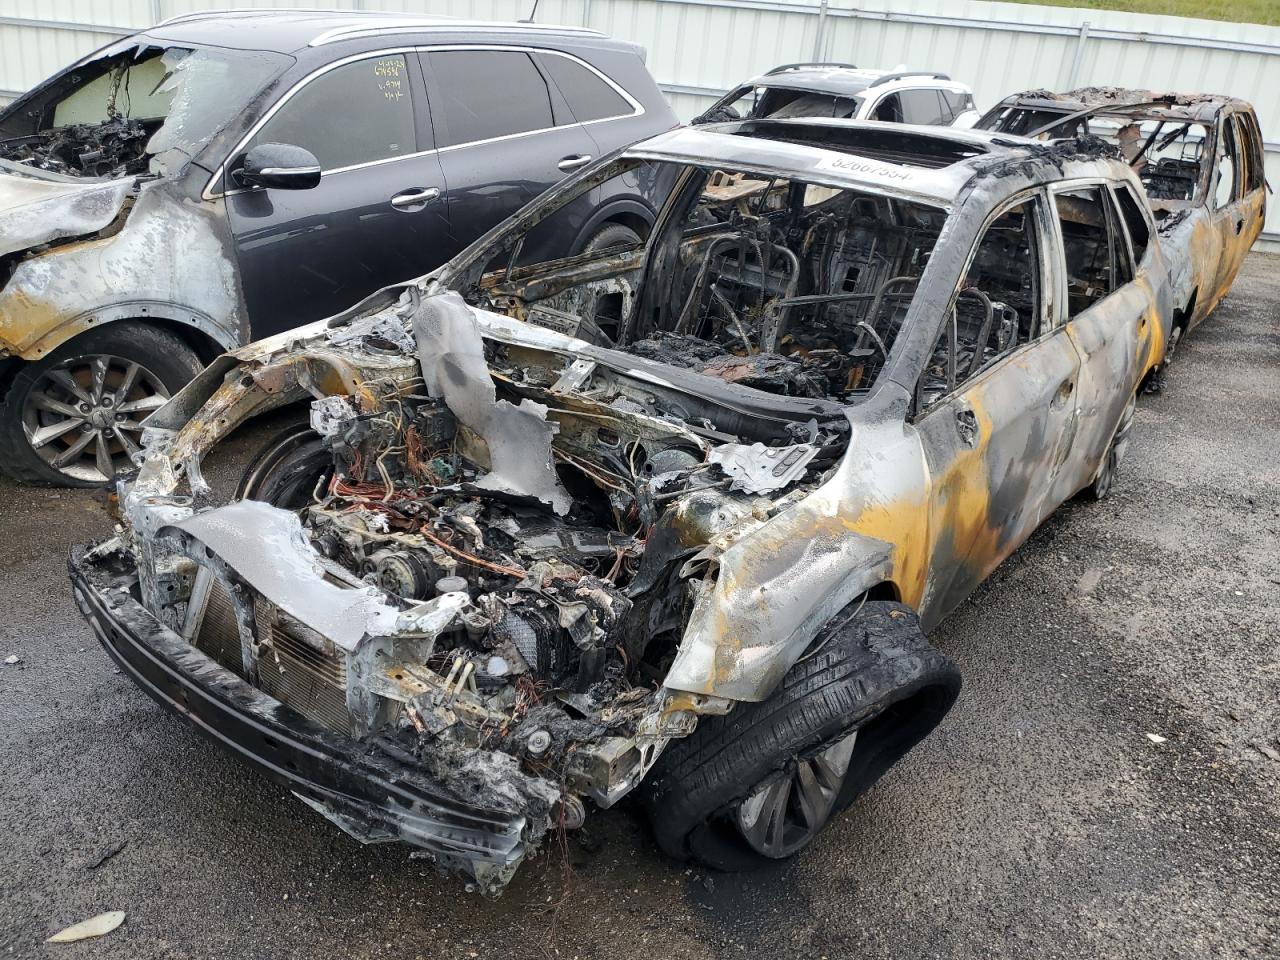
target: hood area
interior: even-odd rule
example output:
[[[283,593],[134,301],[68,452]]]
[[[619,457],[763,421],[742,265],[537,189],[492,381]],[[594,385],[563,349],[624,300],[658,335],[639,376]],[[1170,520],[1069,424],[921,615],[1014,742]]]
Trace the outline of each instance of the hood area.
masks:
[[[118,217],[133,189],[133,178],[128,178],[106,182],[62,182],[0,172],[0,258],[60,240],[77,238],[102,231]]]

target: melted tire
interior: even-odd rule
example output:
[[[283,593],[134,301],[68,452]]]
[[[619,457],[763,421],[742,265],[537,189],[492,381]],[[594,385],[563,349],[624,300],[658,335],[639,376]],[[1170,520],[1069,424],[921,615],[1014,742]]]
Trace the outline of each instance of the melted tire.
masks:
[[[250,499],[263,501],[284,509],[297,510],[309,504],[316,485],[332,473],[333,464],[331,452],[319,434],[310,427],[309,421],[304,420],[287,427],[264,445],[248,464],[237,487],[235,499]]]
[[[957,666],[925,640],[914,612],[901,603],[869,601],[852,621],[839,628],[816,653],[796,663],[770,698],[760,703],[740,703],[725,716],[704,717],[690,737],[670,743],[646,780],[645,800],[656,840],[665,853],[677,859],[693,859],[720,871],[752,870],[774,861],[751,849],[732,821],[737,804],[760,782],[784,767],[792,758],[811,755],[855,728],[860,732],[832,815],[845,810],[940,722],[958,696],[961,680]]]

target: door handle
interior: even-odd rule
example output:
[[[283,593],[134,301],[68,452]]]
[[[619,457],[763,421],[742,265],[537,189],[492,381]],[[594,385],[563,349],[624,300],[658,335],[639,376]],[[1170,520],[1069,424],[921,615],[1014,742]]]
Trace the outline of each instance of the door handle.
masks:
[[[557,166],[560,171],[569,172],[577,169],[589,163],[592,159],[591,155],[580,154],[567,156],[563,158],[558,162]]]
[[[1067,401],[1073,393],[1075,384],[1073,379],[1069,378],[1061,382],[1051,401],[1051,407],[1055,409],[1060,409]]]
[[[437,199],[440,195],[440,189],[434,188],[414,188],[403,191],[393,196],[390,201],[390,205],[395,209],[406,212],[413,212],[423,208],[428,203]]]
[[[978,426],[976,416],[972,410],[965,408],[957,410],[955,414],[957,432],[965,445],[969,447],[976,446],[978,435]]]
[[[1243,218],[1236,220],[1235,229],[1237,234],[1241,234],[1243,227]]]

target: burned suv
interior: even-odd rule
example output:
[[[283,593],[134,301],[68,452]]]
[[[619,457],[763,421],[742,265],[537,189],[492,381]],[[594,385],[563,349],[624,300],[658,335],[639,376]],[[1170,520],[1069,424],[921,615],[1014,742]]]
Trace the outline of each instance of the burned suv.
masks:
[[[1205,94],[1185,95],[1111,87],[1088,87],[1061,94],[1035,90],[1011,96],[994,107],[977,123],[978,128],[1047,140],[1093,134],[1114,143],[1139,176],[1156,220],[1157,235],[1169,266],[1174,310],[1164,365],[1171,361],[1182,337],[1201,322],[1228,292],[1251,246],[1264,228],[1266,200],[1263,141],[1256,115],[1250,104],[1232,97]]]
[[[142,419],[226,349],[348,308],[376,290],[434,269],[553,184],[605,153],[678,125],[634,45],[579,28],[318,11],[239,11],[190,14],[113,43],[66,69],[0,111],[0,469],[26,482],[85,486],[106,483],[138,453]],[[542,236],[546,257],[643,237],[655,215],[652,199],[618,184],[618,192],[585,197],[559,234]]]
[[[357,309],[223,356],[148,421],[141,475],[120,487],[124,526],[111,540],[72,552],[73,595],[109,653],[147,693],[286,783],[308,805],[363,840],[403,839],[490,893],[544,837],[638,790],[664,851],[735,869],[795,854],[939,722],[959,693],[959,671],[924,636],[1069,496],[1107,494],[1128,441],[1137,387],[1165,348],[1166,275],[1134,172],[1097,139],[1049,146],[841,121],[753,121],[679,130],[642,143],[564,183],[427,278],[384,291]],[[668,197],[647,242],[548,261],[525,255],[580,196],[622,177],[668,184]],[[236,499],[219,503],[200,471],[205,453],[244,421],[267,410],[295,411],[298,423],[267,444],[245,471]]]

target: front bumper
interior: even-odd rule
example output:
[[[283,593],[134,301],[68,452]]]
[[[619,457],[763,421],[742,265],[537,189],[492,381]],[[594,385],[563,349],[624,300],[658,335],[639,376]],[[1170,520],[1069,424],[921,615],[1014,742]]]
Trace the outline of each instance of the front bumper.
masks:
[[[425,774],[409,753],[386,741],[357,741],[320,726],[263,693],[202,653],[146,610],[130,592],[132,577],[99,559],[87,559],[85,548],[74,548],[68,563],[75,601],[109,655],[143,689],[166,708],[183,717],[222,746],[256,765],[362,842],[401,840],[430,853],[441,869],[458,874],[487,894],[497,894],[513,874],[526,852],[524,815],[478,807],[461,800]]]

